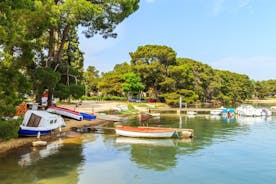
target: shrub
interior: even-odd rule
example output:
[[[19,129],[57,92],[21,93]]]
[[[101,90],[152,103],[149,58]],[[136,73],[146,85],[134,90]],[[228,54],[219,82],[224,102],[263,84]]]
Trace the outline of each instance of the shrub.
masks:
[[[3,140],[7,140],[9,139],[18,137],[18,133],[19,127],[22,121],[22,119],[17,119],[19,120],[0,120],[0,138],[5,139]]]

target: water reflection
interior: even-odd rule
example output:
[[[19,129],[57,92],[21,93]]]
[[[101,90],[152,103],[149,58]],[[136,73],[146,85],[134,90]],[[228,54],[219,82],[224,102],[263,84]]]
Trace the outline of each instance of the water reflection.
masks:
[[[263,137],[255,135],[263,135],[263,131],[268,134],[267,126],[261,129],[262,125],[268,125],[272,131],[266,140],[272,139],[270,143],[275,143],[276,122],[269,119],[263,120],[256,126],[247,126],[246,122],[259,122],[258,118],[247,120],[238,117],[237,119],[230,123],[225,122],[222,118],[213,118],[209,116],[190,118],[183,116],[161,116],[159,121],[154,120],[148,123],[155,126],[182,128],[190,128],[194,129],[195,138],[191,139],[144,139],[120,137],[115,136],[113,132],[102,132],[106,134],[85,134],[80,138],[70,139],[53,146],[48,145],[47,149],[42,149],[32,150],[28,148],[20,150],[8,155],[4,158],[0,158],[0,183],[93,183],[110,183],[111,179],[115,183],[157,183],[152,177],[155,179],[159,178],[164,183],[168,175],[172,178],[169,182],[180,181],[185,177],[189,178],[189,176],[196,178],[198,172],[204,173],[208,176],[221,177],[219,170],[223,170],[225,174],[229,171],[244,173],[236,165],[239,165],[246,160],[248,153],[252,158],[252,154],[257,151],[262,151],[266,149],[259,149],[261,145],[267,149],[272,146],[257,141],[264,140]],[[232,162],[231,159],[240,157],[239,162],[236,163],[235,168],[231,167]],[[133,125],[139,125],[138,121],[133,119],[124,124]],[[274,151],[265,158],[269,159],[276,152]],[[221,163],[229,164],[226,170]],[[199,183],[206,180],[200,180],[192,183]],[[263,157],[252,159],[254,160],[263,159]],[[247,145],[246,150],[243,145]],[[234,177],[229,176],[230,180]],[[266,121],[270,123],[261,123]]]
[[[189,128],[194,129],[195,138],[191,139],[143,139],[136,138],[116,137],[114,142],[119,151],[129,152],[130,160],[136,163],[140,167],[147,169],[151,169],[159,171],[163,171],[172,168],[176,167],[177,163],[177,159],[179,156],[192,155],[200,150],[212,145],[217,142],[223,142],[228,141],[232,139],[240,133],[241,131],[246,132],[249,128],[244,127],[237,123],[235,119],[233,118],[225,120],[220,116],[214,119],[209,116],[204,116],[192,118],[185,116],[161,116],[160,121],[156,126],[179,128]],[[134,119],[128,123],[131,125],[136,125]],[[157,123],[149,120],[148,123]],[[225,121],[230,122],[232,123],[225,123]]]
[[[41,149],[30,150],[30,148],[23,148],[15,152],[10,154],[5,157],[0,157],[0,171],[0,183],[11,183],[15,184],[18,183],[22,184],[39,183],[77,183],[78,179],[78,167],[83,163],[84,159],[82,152],[82,144],[73,144],[71,143],[64,145],[59,142],[54,143],[50,144],[45,148]]]
[[[45,147],[32,147],[32,151],[29,153],[28,153],[21,155],[19,160],[18,163],[21,167],[25,167],[29,166],[33,164],[39,160],[43,159],[54,154],[58,153],[59,149],[62,145],[62,143],[61,141],[57,141],[50,144],[49,144]]]
[[[272,117],[270,116],[262,116],[258,117],[246,116],[237,116],[237,122],[241,124],[251,124],[258,123],[262,123],[266,121],[271,121],[272,119]]]
[[[139,138],[123,137],[116,137],[116,144],[122,144],[137,145],[141,145],[158,146],[167,146],[165,147],[171,146],[175,146],[173,139],[147,139]]]

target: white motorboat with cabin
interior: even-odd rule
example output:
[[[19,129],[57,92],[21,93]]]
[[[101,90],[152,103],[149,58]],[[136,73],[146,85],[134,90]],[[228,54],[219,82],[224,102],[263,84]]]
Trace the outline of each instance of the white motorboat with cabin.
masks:
[[[64,120],[61,116],[54,114],[49,113],[45,111],[33,110],[29,110],[25,113],[23,121],[18,132],[19,136],[33,136],[49,134],[52,130],[59,128],[66,125],[65,124]]]

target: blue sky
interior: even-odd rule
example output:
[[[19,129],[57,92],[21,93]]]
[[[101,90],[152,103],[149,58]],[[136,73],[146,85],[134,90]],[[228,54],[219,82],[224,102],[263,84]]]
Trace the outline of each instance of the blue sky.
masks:
[[[99,35],[93,38],[87,39],[80,34],[80,49],[85,52],[85,67],[92,65],[96,67],[99,71],[107,72],[113,69],[114,65],[130,60],[129,52],[133,52],[140,46],[149,44],[164,45],[171,47],[176,51],[177,57],[190,58],[207,64],[217,69],[227,70],[248,75],[251,79],[258,80],[276,79],[276,13],[275,9],[276,5],[276,0],[141,0],[139,10],[130,16],[116,28],[118,35],[117,39],[102,39]]]

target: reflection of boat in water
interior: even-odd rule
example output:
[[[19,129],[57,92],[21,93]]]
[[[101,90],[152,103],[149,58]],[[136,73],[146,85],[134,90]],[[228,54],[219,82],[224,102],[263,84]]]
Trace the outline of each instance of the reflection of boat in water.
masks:
[[[140,113],[139,118],[140,121],[145,121],[151,118],[158,119],[160,119],[160,113]]]
[[[198,113],[194,111],[187,111],[187,113],[185,114],[190,115],[196,115]]]
[[[219,108],[215,109],[211,109],[210,111],[210,115],[221,115],[222,114],[224,109],[227,109],[222,106]]]
[[[175,131],[174,129],[170,129],[154,127],[139,127],[121,126],[117,126],[115,129],[117,135],[129,137],[135,137],[154,138],[170,138],[174,135]]]
[[[43,147],[43,149],[37,147],[33,148],[33,150],[29,153],[22,155],[18,162],[19,165],[23,167],[26,166],[33,165],[31,164],[39,160],[47,157],[54,154],[58,153],[59,149],[62,145],[63,144],[57,141],[47,145],[46,147]]]
[[[138,144],[142,145],[159,146],[175,146],[175,144],[173,140],[171,139],[147,139],[141,138],[125,137],[117,137],[116,139],[116,143],[119,144]]]
[[[221,116],[219,115],[210,115],[210,119],[213,120],[221,120]]]
[[[270,115],[270,117],[262,116],[255,117],[251,116],[237,116],[237,121],[238,123],[247,124],[261,123],[265,121],[267,121],[272,119]]]

